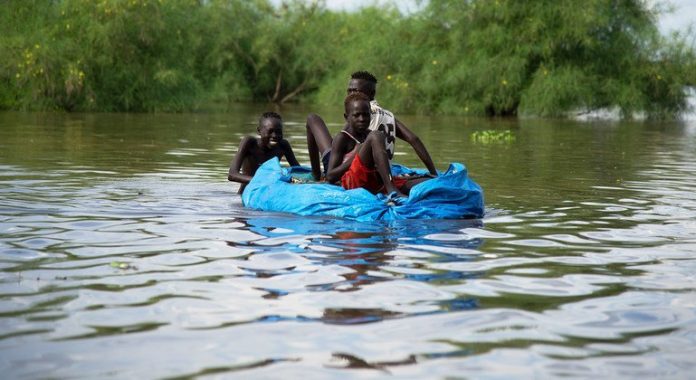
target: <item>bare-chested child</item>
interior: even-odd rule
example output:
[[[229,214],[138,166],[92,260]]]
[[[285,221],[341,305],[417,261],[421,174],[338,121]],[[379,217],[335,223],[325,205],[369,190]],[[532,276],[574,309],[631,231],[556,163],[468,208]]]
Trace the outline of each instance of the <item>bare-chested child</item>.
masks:
[[[373,131],[369,129],[371,117],[370,99],[364,94],[360,92],[348,93],[344,103],[346,125],[333,139],[328,160],[328,169],[326,175],[326,180],[331,183],[340,183],[345,189],[364,188],[373,193],[390,193],[395,192],[397,196],[405,196],[410,190],[416,184],[428,179],[424,178],[411,179],[405,178],[393,178],[391,174],[391,165],[389,161],[389,155],[384,143],[386,136],[384,132],[380,130]]]
[[[295,166],[299,165],[289,142],[283,138],[283,126],[281,116],[274,112],[266,112],[260,117],[257,129],[259,137],[246,136],[242,140],[238,150],[230,165],[228,176],[228,180],[241,183],[239,193],[241,194],[261,164],[274,157],[280,159],[284,156],[291,166]]]
[[[352,72],[347,88],[347,93],[362,93],[367,96],[370,102],[371,119],[369,129],[382,131],[384,135],[384,143],[390,161],[393,157],[395,149],[396,137],[409,143],[432,176],[436,176],[437,172],[430,155],[418,136],[410,130],[389,111],[381,107],[375,99],[377,80],[371,73],[363,71]],[[308,150],[314,178],[318,180],[321,176],[321,165],[323,164],[325,174],[328,167],[328,159],[332,144],[332,139],[329,131],[321,117],[315,114],[310,114],[306,121]]]

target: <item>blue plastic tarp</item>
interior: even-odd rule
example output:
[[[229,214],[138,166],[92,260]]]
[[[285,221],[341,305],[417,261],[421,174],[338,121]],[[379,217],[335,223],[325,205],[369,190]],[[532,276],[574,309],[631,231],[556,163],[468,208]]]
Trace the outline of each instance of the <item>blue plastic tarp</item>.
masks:
[[[362,188],[346,190],[339,186],[323,183],[291,183],[291,176],[305,177],[310,169],[302,167],[283,168],[276,157],[264,163],[258,170],[242,194],[242,201],[246,207],[267,211],[287,212],[302,215],[332,216],[363,221],[415,219],[445,219],[482,218],[484,211],[483,193],[480,186],[468,177],[467,169],[460,163],[452,163],[446,172],[442,173],[437,177],[421,183],[412,188],[408,198],[399,198],[389,197],[382,194],[375,195]],[[428,173],[423,170],[413,170],[400,165],[392,165],[392,175]]]

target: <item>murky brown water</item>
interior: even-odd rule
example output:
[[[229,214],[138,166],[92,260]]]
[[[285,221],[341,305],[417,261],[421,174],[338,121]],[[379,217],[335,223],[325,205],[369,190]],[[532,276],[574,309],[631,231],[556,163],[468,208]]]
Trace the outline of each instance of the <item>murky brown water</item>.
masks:
[[[415,221],[386,224],[265,213],[242,208],[236,185],[226,182],[227,167],[241,136],[256,130],[253,124],[262,107],[242,106],[226,114],[152,115],[94,114],[83,115],[0,113],[0,371],[4,378],[159,378],[206,375],[252,378],[383,378],[389,374],[410,378],[540,378],[570,376],[608,378],[691,378],[696,363],[696,123],[576,123],[565,121],[492,121],[478,119],[401,117],[424,140],[441,170],[451,161],[463,162],[486,193],[487,217],[480,221]],[[306,162],[303,119],[307,110],[283,110],[288,136],[301,162]],[[513,131],[513,142],[482,143],[471,140],[472,132],[491,129]],[[417,168],[419,160],[402,141],[396,161]],[[327,117],[337,129],[341,114]]]

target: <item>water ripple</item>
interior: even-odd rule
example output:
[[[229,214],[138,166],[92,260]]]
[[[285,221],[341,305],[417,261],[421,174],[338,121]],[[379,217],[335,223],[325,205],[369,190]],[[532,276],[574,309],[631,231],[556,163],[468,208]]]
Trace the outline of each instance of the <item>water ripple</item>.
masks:
[[[674,130],[634,126],[583,125],[571,128],[537,126],[520,129],[520,143],[501,148],[466,146],[459,136],[435,151],[452,160],[464,160],[487,191],[487,216],[482,220],[369,223],[245,210],[234,186],[224,181],[225,166],[243,130],[228,131],[230,122],[202,115],[210,134],[189,133],[188,122],[175,129],[168,125],[158,139],[138,137],[120,143],[115,131],[137,124],[141,116],[102,115],[106,123],[115,116],[119,127],[107,132],[94,125],[94,134],[111,146],[82,146],[83,151],[63,150],[44,156],[25,144],[25,128],[1,128],[0,203],[0,370],[8,378],[81,377],[158,378],[211,376],[348,378],[363,377],[445,378],[464,375],[476,378],[596,377],[607,378],[688,378],[696,368],[696,260],[696,166],[692,139],[673,139]],[[304,126],[303,114],[286,126],[302,160]],[[41,128],[36,134],[59,142],[74,124],[69,119],[64,126]],[[623,142],[625,135],[637,140],[632,152]],[[21,145],[27,159],[7,153]],[[540,142],[534,149],[521,143],[526,139]],[[400,159],[418,161],[406,153]]]

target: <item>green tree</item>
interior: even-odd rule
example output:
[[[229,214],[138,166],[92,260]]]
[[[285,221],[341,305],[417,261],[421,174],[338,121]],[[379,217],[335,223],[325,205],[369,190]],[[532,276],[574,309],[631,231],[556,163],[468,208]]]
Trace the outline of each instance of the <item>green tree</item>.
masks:
[[[671,118],[686,108],[686,86],[695,84],[696,61],[692,32],[666,37],[660,35],[655,25],[658,9],[641,0],[528,0],[430,0],[422,11],[404,16],[394,8],[368,7],[355,12],[327,11],[323,1],[288,0],[276,9],[266,0],[5,0],[0,3],[0,108],[123,111],[182,111],[212,102],[263,101],[282,103],[293,101],[340,104],[350,72],[368,69],[379,78],[378,98],[392,110],[412,112],[508,116],[526,114],[558,117],[577,110],[617,107],[627,117],[642,111],[652,118]]]
[[[686,77],[675,67],[693,58],[693,52],[684,45],[669,45],[660,35],[655,25],[656,11],[640,0],[590,0],[581,2],[566,0],[559,1],[541,0],[526,1],[502,0],[491,1],[477,0],[466,1],[432,0],[425,11],[432,29],[443,40],[431,41],[439,48],[443,69],[429,67],[424,71],[443,87],[431,86],[423,94],[433,103],[439,103],[443,111],[498,115],[515,115],[519,113],[542,115],[560,115],[575,109],[618,106],[626,116],[643,109],[654,117],[661,117],[684,109]]]

